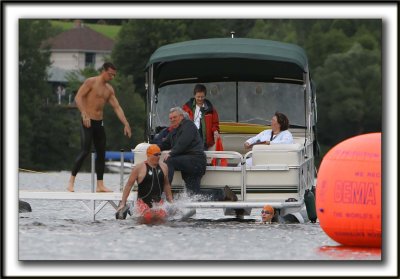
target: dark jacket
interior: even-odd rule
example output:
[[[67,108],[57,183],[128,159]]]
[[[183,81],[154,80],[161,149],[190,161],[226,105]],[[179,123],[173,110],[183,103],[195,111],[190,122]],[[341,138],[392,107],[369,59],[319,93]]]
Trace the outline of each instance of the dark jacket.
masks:
[[[174,130],[170,132],[166,138],[162,143],[158,144],[161,150],[170,150],[170,156],[172,157],[182,155],[192,155],[205,156],[203,142],[198,132],[196,125],[192,121],[187,119],[183,119],[178,127]]]
[[[205,104],[204,109],[202,109],[203,116],[201,121],[202,121],[202,131],[204,141],[208,149],[215,144],[214,137],[214,132],[217,131],[219,132],[219,117],[217,111],[209,100],[205,99]],[[191,120],[194,120],[194,112],[196,108],[196,103],[194,98],[191,98],[188,102],[183,105],[182,109],[188,113]]]
[[[168,135],[174,128],[170,126],[163,129],[155,136],[153,140],[150,140],[151,145],[152,144],[155,144],[160,145],[166,139]]]

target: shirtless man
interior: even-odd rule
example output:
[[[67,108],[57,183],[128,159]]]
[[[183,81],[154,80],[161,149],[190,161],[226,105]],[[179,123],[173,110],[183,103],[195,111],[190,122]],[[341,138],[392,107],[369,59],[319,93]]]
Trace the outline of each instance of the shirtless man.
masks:
[[[102,71],[98,76],[86,79],[78,91],[75,100],[77,106],[81,113],[82,120],[81,125],[81,151],[76,160],[71,173],[67,190],[73,193],[76,175],[80,169],[84,160],[90,152],[92,142],[95,144],[96,156],[95,168],[97,176],[97,183],[96,192],[111,192],[111,190],[105,187],[103,182],[103,178],[105,163],[105,157],[106,137],[103,124],[103,109],[105,104],[109,103],[124,126],[124,134],[131,138],[131,128],[117,99],[113,88],[108,82],[112,80],[116,74],[116,67],[111,63],[107,62],[103,64]]]
[[[117,213],[124,209],[133,184],[137,181],[138,185],[138,199],[135,207],[141,217],[145,216],[155,204],[163,204],[161,197],[162,193],[165,192],[167,201],[172,202],[172,196],[171,187],[168,178],[168,168],[166,164],[160,161],[161,151],[157,144],[153,144],[148,147],[146,152],[147,156],[147,160],[140,163],[132,169],[130,176],[123,191],[122,199],[117,209]],[[166,216],[166,212],[157,208],[158,211],[153,213],[160,218],[164,218]]]

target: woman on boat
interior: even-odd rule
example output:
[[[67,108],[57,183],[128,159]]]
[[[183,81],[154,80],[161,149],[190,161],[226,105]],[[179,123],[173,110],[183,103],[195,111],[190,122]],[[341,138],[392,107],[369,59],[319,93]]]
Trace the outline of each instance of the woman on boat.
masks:
[[[215,144],[215,140],[219,135],[219,117],[217,111],[210,101],[206,97],[207,91],[205,86],[201,84],[197,84],[194,89],[194,97],[187,102],[183,105],[182,109],[188,113],[189,117],[195,124],[197,128],[204,143],[204,149],[207,150]]]
[[[248,149],[257,144],[268,144],[266,145],[275,144],[293,144],[293,137],[290,131],[288,131],[289,121],[287,117],[282,113],[276,112],[272,118],[271,123],[271,129],[267,129],[255,136],[247,140],[244,144],[245,149]]]
[[[288,129],[289,125],[289,121],[286,115],[280,112],[276,112],[272,118],[271,123],[271,128],[263,131],[257,135],[247,140],[244,144],[245,150],[251,149],[252,146],[259,144],[264,144],[268,145],[275,144],[290,144],[294,143],[293,137],[291,133]],[[252,157],[246,159],[246,165],[252,165]]]

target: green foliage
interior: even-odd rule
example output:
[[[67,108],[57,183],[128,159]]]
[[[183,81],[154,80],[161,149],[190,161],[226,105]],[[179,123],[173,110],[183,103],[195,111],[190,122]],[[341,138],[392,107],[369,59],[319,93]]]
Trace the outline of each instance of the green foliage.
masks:
[[[107,25],[105,24],[85,23],[85,20],[83,20],[84,24],[88,27],[114,40],[116,39],[121,28],[121,26],[119,25]],[[74,23],[73,21],[69,21],[51,20],[51,25],[59,30],[59,32],[68,30],[74,28]]]
[[[86,24],[88,27],[114,40],[116,39],[120,30],[121,26],[115,25],[94,24]]]
[[[363,133],[374,131],[381,131],[381,107],[382,103],[381,86],[381,78],[380,74],[381,66],[380,52],[366,49],[356,42],[351,49],[344,53],[333,54],[329,55],[322,67],[317,68],[315,74],[315,78],[318,82],[318,92],[319,120],[318,125],[319,135],[319,139],[326,144],[333,145],[347,138]]]
[[[76,110],[66,109],[60,106],[49,106],[41,108],[40,117],[34,120],[34,126],[36,131],[33,135],[33,140],[35,143],[35,147],[32,151],[35,165],[35,169],[46,170],[52,169],[50,170],[70,169],[74,161],[80,150],[79,127],[78,123],[79,119],[79,115]]]
[[[54,28],[58,28],[62,30],[62,31],[66,31],[73,28],[74,27],[74,23],[72,21],[56,20],[51,20],[50,22],[51,24]]]
[[[133,77],[131,76],[126,77],[121,75],[117,75],[116,79],[112,82],[118,101],[124,112],[126,118],[130,124],[132,131],[132,136],[130,139],[123,134],[124,130],[124,127],[116,115],[111,106],[106,106],[104,112],[104,122],[107,139],[107,150],[113,150],[118,151],[122,149],[129,151],[135,147],[139,143],[144,141],[145,113],[145,103],[141,96],[135,92],[135,88],[133,82]]]
[[[35,158],[33,153],[33,149],[36,145],[33,135],[37,130],[34,121],[41,118],[41,110],[46,104],[51,92],[50,87],[46,81],[47,79],[46,67],[50,66],[50,54],[46,48],[39,50],[42,42],[49,37],[52,33],[51,27],[48,21],[38,20],[29,20],[23,19],[19,21],[19,115],[19,153],[21,154],[19,162],[21,167],[29,168],[33,166]]]
[[[272,40],[285,42],[292,43],[296,42],[296,34],[292,24],[290,20],[266,20],[260,19],[256,21],[254,26],[250,32],[248,37],[253,38]]]
[[[68,82],[66,89],[67,92],[71,92],[75,94],[78,90],[84,80],[92,76],[95,76],[99,74],[99,71],[91,67],[88,67],[81,70],[77,70],[71,71],[67,73],[66,78]]]
[[[148,59],[155,50],[162,45],[174,42],[186,40],[190,38],[186,35],[186,25],[182,24],[181,20],[162,19],[164,20],[131,20],[125,23],[122,27],[112,53],[112,59],[118,67],[119,72],[124,76],[132,75],[134,76],[136,85],[141,85],[136,87],[144,98],[144,70]]]
[[[126,76],[133,75],[137,90],[144,99],[145,95],[144,81],[145,83],[144,71],[147,61],[155,50],[160,47],[167,44],[188,40],[218,37],[230,37],[230,31],[237,29],[245,38],[245,34],[251,27],[254,20],[232,20],[210,19],[135,19],[124,23],[121,29],[112,53],[112,59],[118,67],[120,73]]]

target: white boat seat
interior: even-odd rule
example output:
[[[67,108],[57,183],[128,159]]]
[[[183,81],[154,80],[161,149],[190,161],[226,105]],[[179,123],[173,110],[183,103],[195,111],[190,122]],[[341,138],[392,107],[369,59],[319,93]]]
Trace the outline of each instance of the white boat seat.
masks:
[[[301,145],[304,145],[305,141],[305,138],[303,137],[293,137],[294,143],[297,143]]]
[[[303,146],[297,142],[293,144],[284,144],[262,145],[257,145],[253,146],[252,165],[272,165],[281,164],[290,165],[294,165],[298,166],[300,163],[302,150]]]
[[[243,154],[246,152],[244,148],[244,145],[245,141],[252,137],[256,135],[257,134],[220,134],[220,135],[222,139],[224,150],[229,151],[235,151],[239,153]]]

